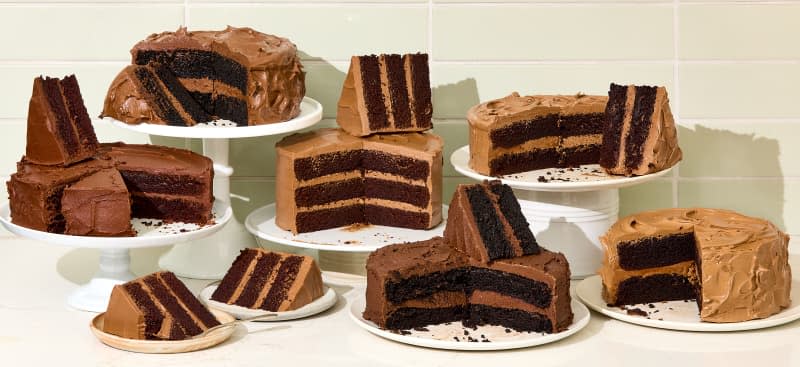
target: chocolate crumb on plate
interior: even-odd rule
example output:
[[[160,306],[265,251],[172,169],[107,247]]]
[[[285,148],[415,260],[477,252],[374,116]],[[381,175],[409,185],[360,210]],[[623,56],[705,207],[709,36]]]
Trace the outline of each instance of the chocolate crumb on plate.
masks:
[[[644,316],[644,317],[648,316],[648,313],[638,308],[629,308],[625,310],[628,315]]]

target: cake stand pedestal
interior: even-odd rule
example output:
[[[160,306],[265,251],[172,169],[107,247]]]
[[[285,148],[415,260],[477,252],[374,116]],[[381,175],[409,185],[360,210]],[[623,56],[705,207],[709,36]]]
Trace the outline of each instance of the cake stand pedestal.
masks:
[[[668,174],[670,169],[643,176],[628,177],[607,175],[598,165],[586,165],[574,169],[556,168],[544,169],[497,177],[485,176],[469,168],[469,146],[463,146],[452,153],[451,162],[458,173],[477,180],[499,179],[513,188],[523,212],[530,224],[531,228],[539,243],[550,250],[564,253],[568,260],[573,278],[582,278],[595,274],[600,267],[602,259],[602,248],[598,238],[618,219],[619,203],[619,188],[645,183]]]
[[[373,251],[384,246],[391,244],[426,240],[443,234],[448,210],[447,206],[443,204],[442,213],[443,218],[442,223],[431,229],[421,230],[385,226],[371,225],[362,227],[354,226],[341,227],[306,233],[294,234],[277,226],[275,222],[275,204],[270,204],[253,211],[245,220],[245,226],[255,237],[263,247],[284,250],[276,247],[273,243],[301,252],[306,255],[314,255],[308,250],[318,250],[318,256],[320,267],[324,270],[330,272],[364,275],[366,258]]]
[[[230,200],[230,178],[234,170],[229,164],[229,149],[230,139],[275,135],[296,131],[313,125],[322,119],[322,107],[320,103],[306,96],[301,103],[301,114],[295,118],[284,122],[254,126],[238,127],[233,122],[222,120],[190,127],[172,126],[145,123],[134,125],[108,118],[112,124],[122,128],[152,135],[185,138],[203,138],[203,154],[214,162],[215,175],[214,182],[214,197]],[[255,246],[254,240],[239,221],[233,220],[216,235],[191,243],[178,243],[159,259],[159,266],[183,277],[198,279],[221,279],[242,249]]]
[[[106,310],[112,288],[116,285],[136,278],[130,271],[130,249],[170,245],[178,242],[195,240],[209,236],[221,230],[234,215],[228,202],[215,201],[213,209],[215,224],[200,226],[193,224],[177,223],[154,225],[155,219],[133,219],[132,224],[137,233],[136,237],[97,237],[64,235],[38,231],[11,223],[9,205],[4,203],[0,209],[0,223],[11,232],[23,237],[56,245],[80,248],[94,248],[100,250],[99,269],[87,284],[80,287],[68,297],[67,302],[71,307],[81,310],[95,312],[102,312]]]

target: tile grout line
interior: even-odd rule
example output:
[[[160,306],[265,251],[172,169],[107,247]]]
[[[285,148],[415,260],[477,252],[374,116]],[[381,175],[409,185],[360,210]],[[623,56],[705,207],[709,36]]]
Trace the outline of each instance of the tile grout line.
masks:
[[[673,83],[675,98],[675,110],[673,114],[676,121],[680,121],[680,93],[679,70],[678,59],[679,61],[679,43],[680,39],[679,24],[679,0],[673,0]],[[680,167],[678,164],[672,173],[672,184],[671,188],[672,192],[672,206],[677,208],[680,202],[679,197],[679,183]]]

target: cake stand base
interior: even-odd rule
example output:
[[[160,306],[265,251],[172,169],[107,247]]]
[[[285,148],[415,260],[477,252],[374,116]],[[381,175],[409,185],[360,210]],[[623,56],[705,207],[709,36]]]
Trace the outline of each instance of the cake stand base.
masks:
[[[169,251],[159,258],[159,268],[171,271],[180,277],[196,279],[216,280],[222,278],[242,249],[256,246],[254,239],[241,224],[234,219],[229,222],[217,234],[189,243],[178,243]]]
[[[550,250],[564,253],[568,260],[573,278],[583,278],[595,274],[600,267],[603,252],[598,238],[618,219],[619,201],[618,189],[572,192],[555,192],[533,191],[514,189],[515,193],[520,203],[521,209],[531,225],[531,229],[542,246]]]
[[[111,293],[114,286],[134,279],[135,277],[130,271],[130,258],[129,249],[102,249],[100,253],[99,262],[99,270],[87,284],[80,287],[68,297],[67,302],[69,306],[79,310],[94,312],[104,312],[107,308]]]

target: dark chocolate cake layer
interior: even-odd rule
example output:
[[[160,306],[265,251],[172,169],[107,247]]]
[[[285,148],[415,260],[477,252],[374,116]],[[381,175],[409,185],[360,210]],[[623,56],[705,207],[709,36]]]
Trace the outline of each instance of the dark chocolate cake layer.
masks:
[[[621,268],[627,270],[643,269],[671,265],[686,261],[696,261],[697,253],[694,235],[691,231],[686,233],[674,234],[669,236],[655,237],[646,237],[636,241],[631,241],[618,244],[618,249],[619,263]]]
[[[675,300],[696,299],[700,285],[693,284],[684,276],[676,274],[656,274],[643,277],[631,277],[619,283],[617,291],[617,296],[615,305],[620,305],[657,302]]]

